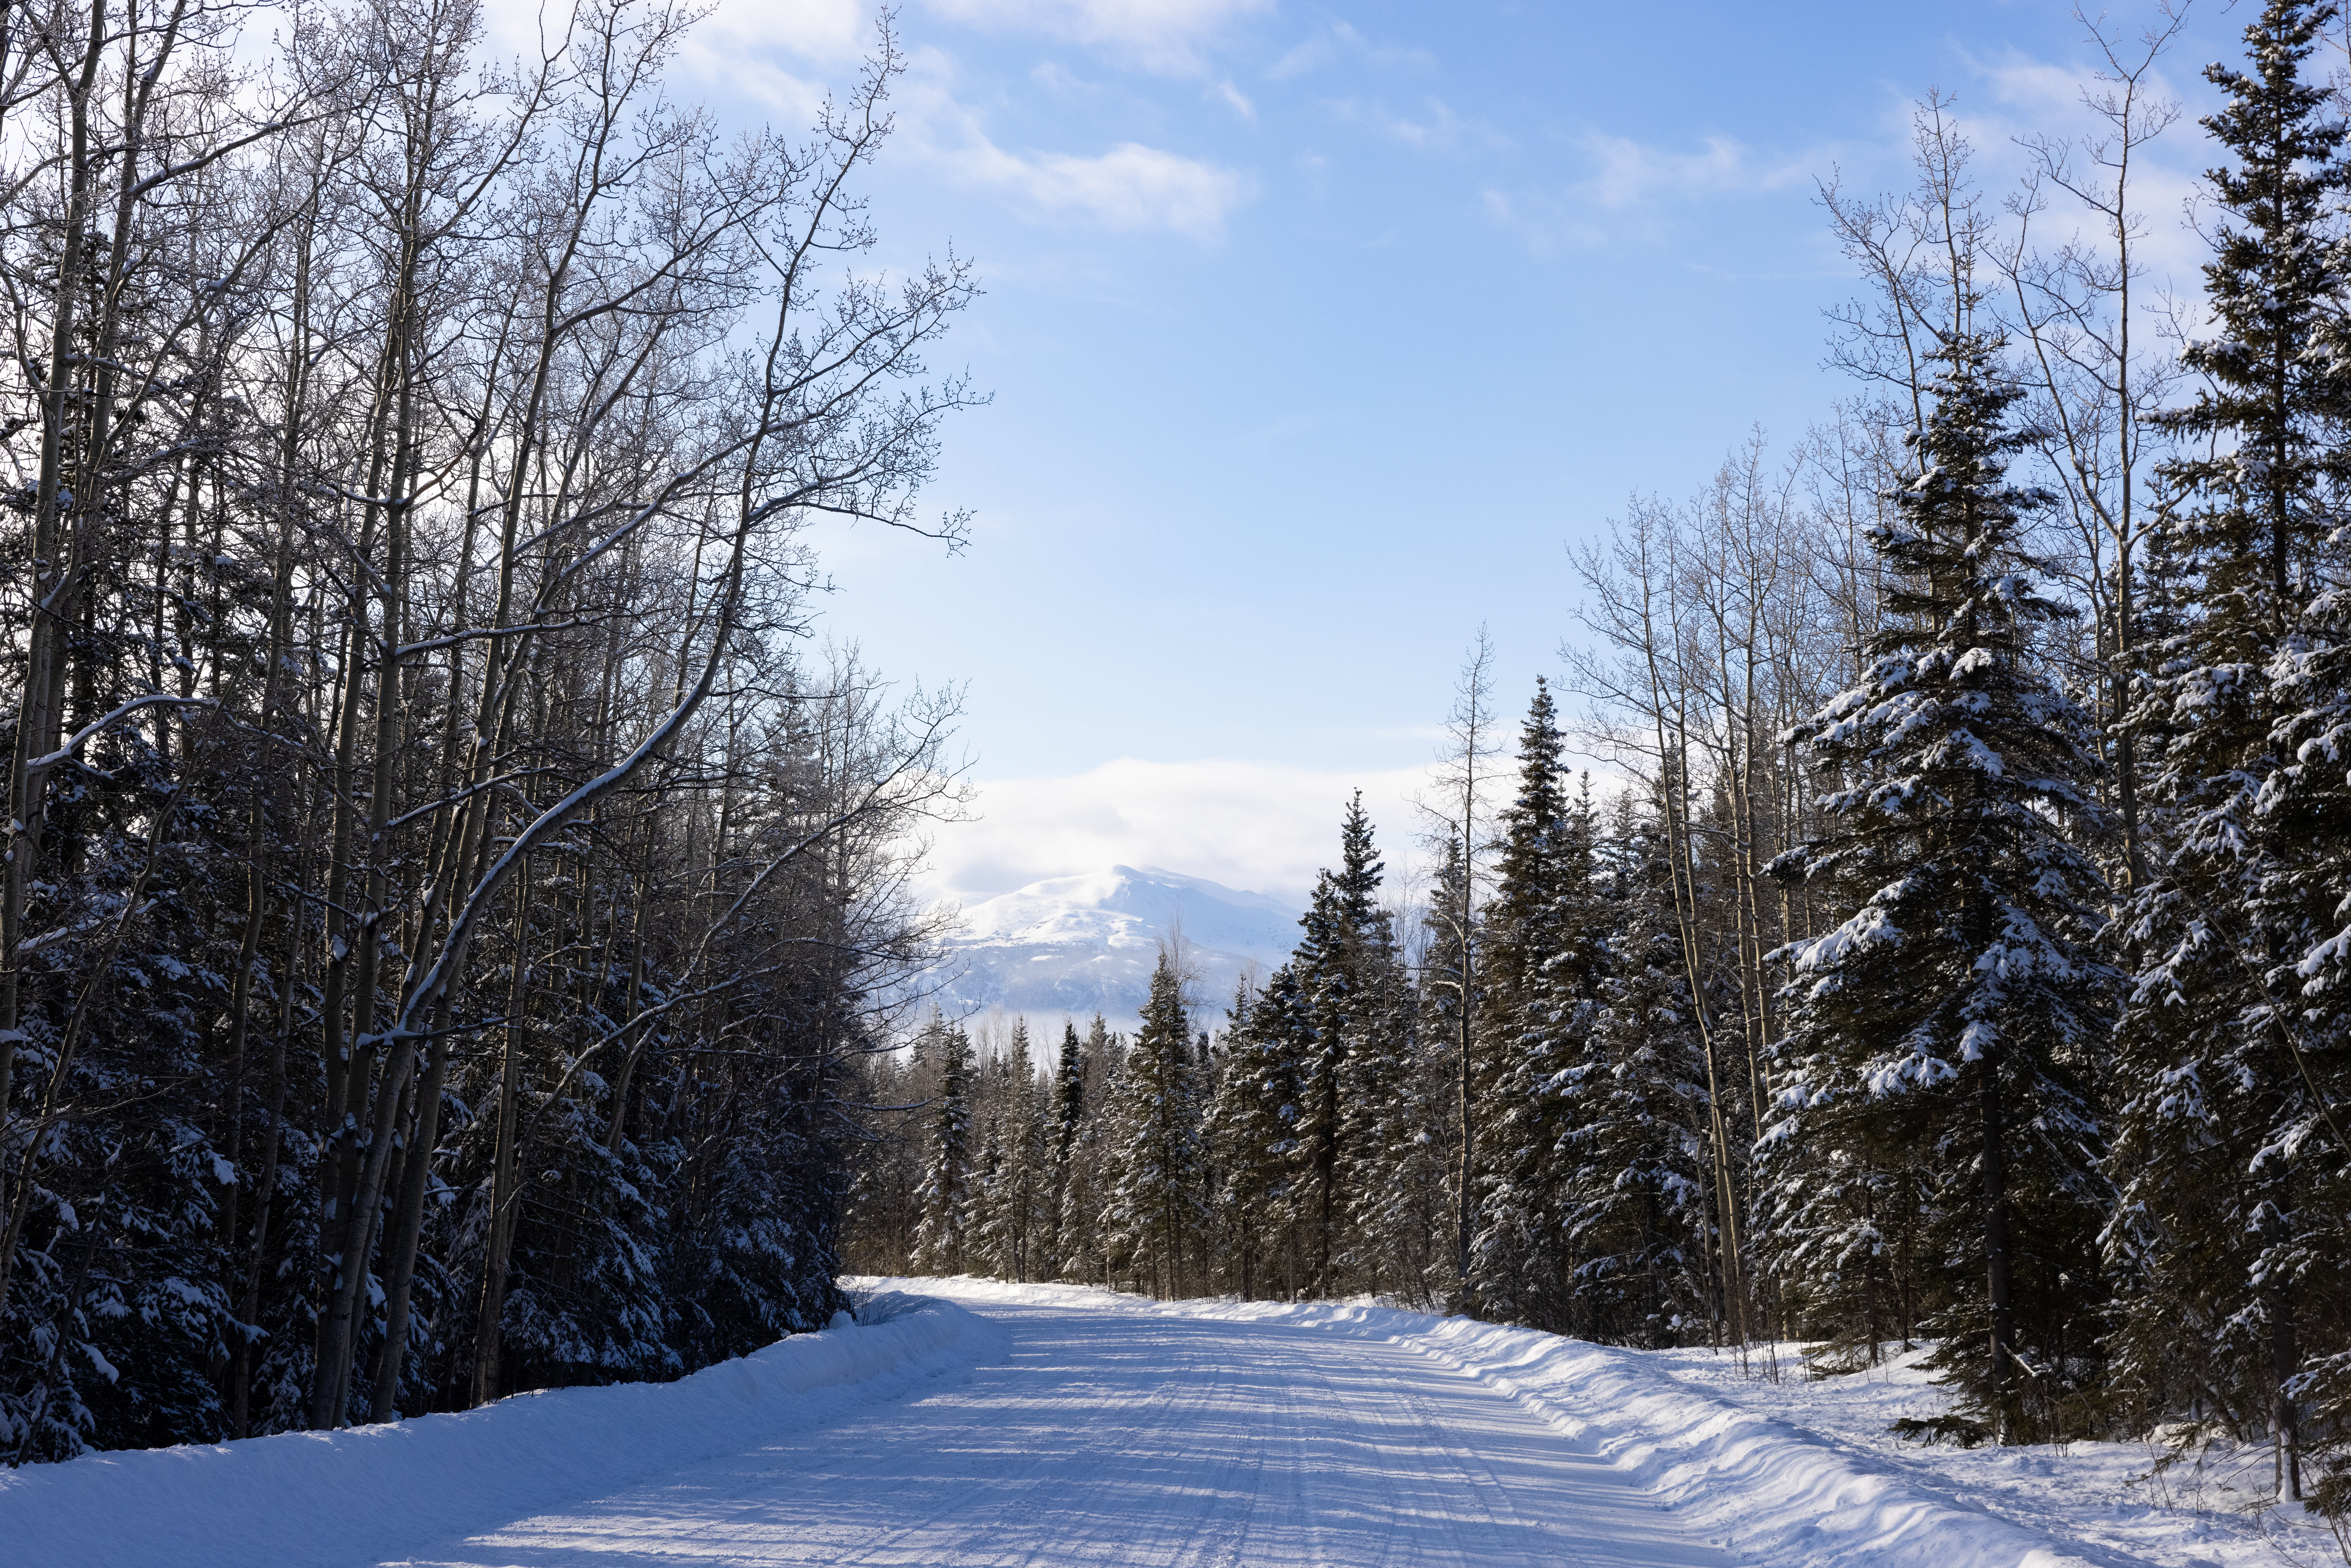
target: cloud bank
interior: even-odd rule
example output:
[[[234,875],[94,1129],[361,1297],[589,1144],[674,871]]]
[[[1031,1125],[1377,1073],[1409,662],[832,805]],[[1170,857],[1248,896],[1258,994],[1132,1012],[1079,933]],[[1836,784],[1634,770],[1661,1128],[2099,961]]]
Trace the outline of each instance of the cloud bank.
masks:
[[[1361,788],[1395,881],[1417,861],[1426,819],[1410,802],[1428,779],[1424,768],[1342,773],[1256,762],[1209,760],[1165,763],[1123,757],[1072,777],[982,780],[976,821],[942,827],[934,844],[931,882],[935,892],[968,904],[1044,878],[1096,871],[1116,864],[1155,866],[1303,904],[1320,867],[1336,862],[1341,813],[1353,790]]]

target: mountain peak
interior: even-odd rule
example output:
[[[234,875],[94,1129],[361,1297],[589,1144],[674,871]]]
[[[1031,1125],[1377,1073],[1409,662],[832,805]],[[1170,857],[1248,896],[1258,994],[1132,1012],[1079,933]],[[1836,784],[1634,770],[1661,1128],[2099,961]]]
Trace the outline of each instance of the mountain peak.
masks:
[[[1195,1007],[1220,1009],[1245,970],[1268,971],[1285,960],[1298,936],[1298,911],[1280,899],[1157,867],[1116,864],[1099,871],[1047,878],[972,905],[937,974],[946,981],[937,999],[946,1011],[1024,1013],[1036,1020],[1102,1012],[1115,1027],[1131,1028],[1138,1018],[1163,939],[1180,925],[1189,965],[1199,976]]]

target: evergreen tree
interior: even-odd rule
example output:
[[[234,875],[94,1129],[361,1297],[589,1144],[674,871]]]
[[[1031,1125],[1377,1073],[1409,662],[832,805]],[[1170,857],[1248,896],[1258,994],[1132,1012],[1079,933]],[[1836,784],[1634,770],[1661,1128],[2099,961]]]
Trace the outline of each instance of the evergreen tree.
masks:
[[[1207,1135],[1220,1179],[1215,1196],[1229,1273],[1245,1300],[1297,1289],[1296,1211],[1300,1077],[1305,1026],[1300,989],[1290,966],[1283,965],[1254,998],[1239,990],[1228,1016],[1227,1055],[1208,1115]]]
[[[1206,1214],[1200,1130],[1201,1113],[1190,1034],[1173,956],[1163,949],[1154,973],[1138,1034],[1127,1054],[1113,1107],[1115,1133],[1113,1176],[1103,1222],[1114,1252],[1136,1279],[1149,1281],[1155,1295],[1170,1298],[1186,1294],[1187,1256],[1196,1252]]]
[[[1416,998],[1386,910],[1374,906],[1358,941],[1359,1004],[1353,1009],[1344,1053],[1340,1137],[1340,1187],[1345,1195],[1349,1242],[1343,1260],[1358,1289],[1425,1300],[1431,1260],[1427,1185],[1432,1178],[1441,1185],[1445,1173],[1430,1164],[1426,1133],[1428,1109],[1423,1092]]]
[[[1108,1028],[1105,1017],[1097,1013],[1079,1051],[1079,1071],[1074,1089],[1063,1099],[1063,1111],[1074,1113],[1060,1129],[1071,1129],[1059,1220],[1059,1278],[1074,1281],[1108,1283],[1109,1265],[1101,1219],[1107,1186],[1106,1160],[1116,1145],[1109,1113],[1113,1111],[1111,1090],[1121,1076],[1124,1051],[1123,1038]]]
[[[1447,1060],[1447,1123],[1452,1144],[1447,1177],[1454,1210],[1446,1239],[1450,1254],[1447,1293],[1457,1305],[1469,1310],[1470,1260],[1484,1170],[1479,1163],[1478,1120],[1485,1097],[1473,1024],[1478,1013],[1474,948],[1479,937],[1466,845],[1459,831],[1446,835],[1429,903],[1423,915],[1425,948],[1417,993],[1423,1014],[1418,1032],[1433,1058],[1440,1054]]]
[[[1490,1144],[1469,1294],[1481,1311],[1504,1320],[1566,1332],[1573,1322],[1574,1271],[1562,1141],[1569,1135],[1567,1081],[1593,1005],[1593,988],[1604,966],[1604,944],[1593,925],[1590,800],[1570,805],[1562,768],[1564,745],[1547,684],[1540,679],[1520,740],[1520,786],[1505,813],[1495,895],[1480,915],[1485,940],[1478,1036],[1489,1058],[1487,1106],[1477,1117]]]
[[[996,1218],[1001,1232],[1000,1253],[1014,1281],[1023,1282],[1040,1273],[1050,1174],[1047,1111],[1029,1047],[1026,1018],[1017,1019],[1005,1065],[1007,1102],[1004,1115],[1006,1163]]]
[[[2006,481],[2005,462],[2028,438],[2006,423],[2018,393],[1996,380],[1993,342],[1961,335],[1938,349],[1933,410],[1915,444],[1918,471],[1869,540],[1889,573],[1887,625],[1871,643],[1865,676],[1792,735],[1824,777],[1823,811],[1836,829],[1782,864],[1831,889],[1850,914],[1830,932],[1797,946],[1777,1092],[1780,1120],[1765,1133],[1771,1201],[1788,1217],[1773,1238],[1789,1258],[1856,1215],[1822,1213],[1823,1171],[1880,1159],[1879,1140],[1935,1150],[1934,1242],[1942,1264],[1939,1364],[2005,1442],[2067,1431],[2064,1398],[2095,1369],[2094,1235],[2105,1197],[2097,1171],[2099,1130],[2085,1092],[2092,1048],[2107,1028],[2108,972],[2086,946],[2105,893],[2095,864],[2066,834],[2098,828],[2085,715],[2037,670],[2032,632],[2060,612],[2037,591],[2022,528],[2046,498]]]
[[[2350,171],[2330,89],[2304,76],[2335,5],[2274,0],[2245,29],[2251,69],[2210,68],[2227,101],[2204,123],[2231,160],[2208,175],[2220,220],[2205,275],[2211,331],[2185,350],[2204,388],[2167,422],[2188,449],[2167,476],[2189,499],[2158,544],[2185,602],[2169,635],[2152,644],[2136,720],[2158,741],[2154,798],[2163,854],[2124,927],[2138,972],[2116,1044],[2118,1211],[2106,1235],[2121,1292],[2120,1371],[2152,1416],[2190,1410],[2241,1437],[2274,1436],[2286,1490],[2300,1493],[2297,1393],[2307,1329],[2316,1322],[2336,1353],[2351,1350],[2343,1223],[2350,1150],[2321,1127],[2347,1088],[2341,902],[2351,888],[2342,747],[2351,671],[2337,574],[2351,366],[2341,349],[2342,251],[2332,233]],[[2335,1412],[2351,1407],[2351,1366],[2331,1362]]]
[[[1012,1272],[1009,1240],[1003,1210],[1007,1161],[1001,1118],[992,1114],[980,1118],[981,1134],[967,1189],[960,1228],[966,1248],[961,1270],[997,1279],[1009,1279]]]
[[[1605,849],[1610,963],[1592,1022],[1576,1042],[1577,1060],[1566,1075],[1564,1130],[1558,1150],[1569,1207],[1565,1224],[1576,1262],[1579,1322],[1586,1333],[1613,1342],[1655,1347],[1690,1343],[1711,1312],[1707,1263],[1708,1163],[1702,1060],[1671,895],[1667,846],[1658,822],[1635,814],[1630,793],[1617,797],[1614,824]]]
[[[971,1097],[975,1053],[966,1030],[934,1018],[923,1046],[935,1060],[937,1075],[929,1135],[930,1151],[921,1190],[922,1218],[915,1235],[915,1267],[924,1273],[947,1275],[966,1270],[967,1226],[971,1192],[972,1142]]]
[[[891,1116],[852,1145],[852,1187],[844,1216],[844,1250],[860,1271],[888,1274],[914,1273],[914,1239],[922,1215],[921,1197],[926,1152],[917,1113],[896,1108],[913,1105],[925,1097],[916,1081],[924,1063],[917,1061],[920,1036],[915,1049],[904,1053],[878,1052],[859,1061],[852,1069],[859,1083],[852,1099],[867,1106],[893,1108]]]
[[[1327,1297],[1336,1292],[1346,1257],[1348,1213],[1350,1051],[1375,1023],[1382,994],[1382,971],[1393,956],[1393,932],[1376,897],[1384,869],[1357,790],[1343,815],[1340,869],[1322,871],[1301,925],[1305,934],[1292,960],[1309,1029],[1300,1075],[1299,1133],[1304,1178],[1310,1189],[1301,1220],[1307,1230],[1312,1293]]]
[[[1067,1020],[1052,1079],[1050,1126],[1044,1129],[1049,1176],[1040,1199],[1042,1233],[1040,1249],[1040,1276],[1045,1278],[1066,1278],[1067,1251],[1063,1219],[1071,1177],[1071,1169],[1086,1111],[1084,1055],[1073,1020]]]

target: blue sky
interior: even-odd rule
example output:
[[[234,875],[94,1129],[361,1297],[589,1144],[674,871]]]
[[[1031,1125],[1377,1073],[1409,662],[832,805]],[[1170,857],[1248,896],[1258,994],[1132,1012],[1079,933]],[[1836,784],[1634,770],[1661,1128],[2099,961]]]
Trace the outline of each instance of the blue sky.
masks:
[[[1418,828],[1404,801],[1430,758],[1464,649],[1483,622],[1500,653],[1500,702],[1515,715],[1573,626],[1566,545],[1604,528],[1634,492],[1687,493],[1755,426],[1786,444],[1851,390],[1823,364],[1823,309],[1852,292],[1816,204],[1821,179],[1871,192],[1905,184],[1909,106],[1932,86],[1955,93],[1994,193],[2022,166],[2011,137],[2077,131],[2091,57],[2067,9],[2055,4],[1302,5],[1270,0],[910,0],[898,20],[913,65],[896,99],[901,131],[871,186],[888,267],[952,246],[978,260],[987,292],[937,356],[996,396],[952,428],[933,503],[977,514],[967,553],[874,531],[828,534],[821,548],[839,585],[825,622],[893,676],[970,683],[968,740],[984,820],[941,831],[938,884],[967,899],[1120,860],[1297,896],[1332,845],[1344,789],[1360,781],[1399,848]],[[870,11],[851,0],[721,0],[675,78],[726,116],[802,123],[827,82],[847,81],[870,35]],[[2185,120],[2159,147],[2147,201],[2162,262],[2190,289],[2197,258],[2179,211],[2210,151]],[[2211,101],[2198,68],[2233,50],[2245,16],[2212,4],[2169,57],[2168,83],[2195,113]]]

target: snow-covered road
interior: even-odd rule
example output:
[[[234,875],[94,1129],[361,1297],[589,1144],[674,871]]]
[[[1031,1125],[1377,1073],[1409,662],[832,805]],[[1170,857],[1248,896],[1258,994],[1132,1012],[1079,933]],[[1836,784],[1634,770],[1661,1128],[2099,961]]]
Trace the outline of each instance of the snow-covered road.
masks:
[[[1077,1565],[1316,1568],[1712,1565],[1733,1560],[1689,1532],[1624,1471],[1490,1384],[1416,1348],[1298,1322],[1238,1321],[1165,1312],[1091,1293],[1039,1301],[925,1281],[1008,1330],[1008,1350],[909,1395],[781,1439],[394,1562],[495,1568],[842,1564]]]
[[[862,1312],[676,1381],[522,1394],[473,1411],[228,1443],[92,1454],[63,1464],[0,1469],[0,1568],[628,1568],[858,1564],[1288,1568],[1533,1564],[1632,1568],[2219,1568],[2314,1562],[2319,1534],[2143,1496],[2124,1444],[1977,1452],[1902,1448],[1883,1431],[1891,1416],[1944,1397],[1916,1377],[1773,1382],[1750,1355],[1631,1351],[1360,1302],[1149,1301],[1092,1289],[958,1280],[875,1281]]]

